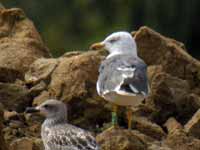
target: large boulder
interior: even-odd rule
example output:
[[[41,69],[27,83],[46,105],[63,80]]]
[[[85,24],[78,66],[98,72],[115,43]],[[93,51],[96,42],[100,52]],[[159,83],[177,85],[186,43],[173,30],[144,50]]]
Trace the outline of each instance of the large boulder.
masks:
[[[33,101],[33,105],[39,105],[44,101],[50,98],[55,98],[60,100],[68,104],[69,119],[71,123],[75,124],[87,129],[94,131],[98,128],[103,126],[103,123],[110,122],[110,118],[109,105],[107,108],[107,103],[97,95],[96,88],[96,83],[98,75],[98,71],[99,65],[105,55],[103,51],[92,51],[90,52],[82,53],[78,52],[68,53],[57,59],[44,59],[44,58],[36,60],[31,66],[29,70],[25,75],[26,83],[32,86],[33,88],[42,82],[42,81],[46,83],[46,87],[39,95],[35,97]]]
[[[139,50],[139,54],[144,60],[148,65],[162,65],[164,71],[172,75],[180,78],[186,80],[188,80],[192,88],[200,87],[200,63],[199,61],[195,59],[186,52],[185,46],[181,43],[172,39],[165,37],[162,35],[158,33],[147,27],[141,27],[138,31],[134,32],[134,36]]]
[[[133,35],[137,43],[139,56],[148,64],[148,77],[150,82],[151,92],[149,96],[146,101],[146,106],[152,109],[148,116],[152,120],[161,125],[171,116],[175,117],[184,125],[200,107],[200,103],[199,99],[200,95],[200,62],[188,54],[185,48],[184,44],[172,39],[166,37],[158,33],[147,27],[141,27],[138,31],[134,32]]]
[[[30,66],[28,70],[25,74],[25,88],[28,93],[28,97],[32,98],[28,104],[31,105],[38,105],[50,98],[55,98],[68,104],[69,122],[82,128],[98,133],[97,140],[104,149],[123,150],[127,149],[156,150],[168,150],[177,149],[190,150],[190,144],[194,149],[199,149],[199,140],[194,133],[199,128],[198,123],[198,115],[191,118],[200,107],[200,92],[199,61],[192,58],[187,52],[183,44],[172,39],[167,38],[146,27],[142,27],[134,34],[139,50],[139,54],[145,61],[148,65],[148,75],[151,91],[145,102],[138,107],[132,108],[134,113],[133,124],[134,130],[131,131],[122,129],[102,131],[109,126],[111,116],[110,113],[110,104],[98,96],[96,90],[96,83],[98,75],[98,70],[100,63],[105,57],[106,53],[103,51],[73,52],[67,53],[58,58],[40,58],[34,61]],[[39,137],[39,128],[43,118],[25,115],[24,118],[25,123],[19,127],[19,123],[14,119],[17,117],[12,116],[10,111],[7,115],[8,120],[6,125],[8,124],[6,135],[14,135],[18,138],[27,137]],[[126,124],[124,119],[119,118],[120,126]],[[186,131],[181,126],[188,122],[185,127]],[[118,114],[125,116],[124,111]],[[18,134],[9,133],[12,131]],[[29,142],[32,149],[32,142]],[[12,137],[10,139],[17,139]]]
[[[154,105],[151,107],[154,107],[156,111],[153,115],[154,120],[160,124],[160,123],[164,123],[169,116],[176,116],[183,123],[187,121],[196,111],[200,106],[197,102],[198,102],[198,97],[193,97],[192,99],[189,83],[185,80],[178,78],[166,73],[162,72],[160,73],[158,72],[153,78],[151,81],[151,93],[147,100],[147,105]],[[196,105],[195,105],[191,103],[196,103]]]
[[[30,65],[35,60],[42,57],[50,57],[50,54],[47,47],[44,44],[40,36],[34,26],[32,22],[27,18],[22,10],[17,8],[12,8],[14,9],[0,9],[0,82],[12,82],[16,80],[16,78],[22,79],[24,78],[24,74],[28,69]]]

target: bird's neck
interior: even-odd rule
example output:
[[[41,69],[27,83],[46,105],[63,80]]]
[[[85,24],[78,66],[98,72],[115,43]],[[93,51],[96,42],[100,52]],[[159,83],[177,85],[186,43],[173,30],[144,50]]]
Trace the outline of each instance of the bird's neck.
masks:
[[[63,117],[65,116],[61,117],[56,117],[46,118],[43,124],[47,126],[53,126],[57,124],[60,124],[68,122],[67,121],[67,117]]]

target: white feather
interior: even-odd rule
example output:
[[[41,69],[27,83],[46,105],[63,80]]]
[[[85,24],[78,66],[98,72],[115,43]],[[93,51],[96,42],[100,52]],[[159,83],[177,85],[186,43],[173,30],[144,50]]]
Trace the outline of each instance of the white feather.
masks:
[[[130,72],[128,71],[133,72],[137,69],[135,68],[127,68],[123,67],[122,69],[122,67],[118,67],[117,70],[122,71],[128,72],[126,71]]]
[[[134,86],[130,84],[129,86],[134,93],[139,93],[139,92]]]

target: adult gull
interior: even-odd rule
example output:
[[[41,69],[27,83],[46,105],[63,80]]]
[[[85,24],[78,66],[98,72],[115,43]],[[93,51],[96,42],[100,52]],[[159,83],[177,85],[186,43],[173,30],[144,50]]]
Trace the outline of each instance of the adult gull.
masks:
[[[96,50],[101,49],[106,49],[109,53],[105,60],[101,63],[99,70],[99,75],[97,83],[97,90],[98,94],[106,100],[113,104],[112,121],[112,127],[117,127],[117,109],[118,105],[127,107],[128,128],[131,129],[132,115],[131,106],[136,106],[142,103],[142,102],[148,94],[148,89],[147,70],[147,66],[142,59],[138,57],[137,52],[137,48],[135,40],[128,32],[115,32],[107,37],[104,41],[91,45],[90,49]]]

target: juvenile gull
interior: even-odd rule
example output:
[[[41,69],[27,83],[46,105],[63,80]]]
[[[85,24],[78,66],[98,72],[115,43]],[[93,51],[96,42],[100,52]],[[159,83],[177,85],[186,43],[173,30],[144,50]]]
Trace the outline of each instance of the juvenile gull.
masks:
[[[110,35],[102,42],[93,44],[90,48],[96,50],[100,49],[104,49],[108,50],[110,54],[106,58],[101,64],[99,70],[99,75],[97,83],[97,90],[98,94],[106,100],[113,104],[112,124],[114,128],[117,124],[117,106],[119,105],[128,107],[127,115],[128,121],[128,128],[131,129],[132,114],[130,106],[136,106],[140,104],[148,94],[148,83],[146,71],[147,71],[147,67],[143,60],[137,56],[137,49],[135,39],[127,32],[117,32]]]
[[[67,109],[65,104],[57,100],[50,99],[52,100],[48,100],[40,105],[36,107],[30,107],[26,109],[27,114],[28,113],[39,112],[45,115],[47,117],[42,125],[41,134],[45,149],[46,150],[99,150],[99,148],[96,142],[94,137],[88,132],[84,130],[74,126],[67,123]]]

